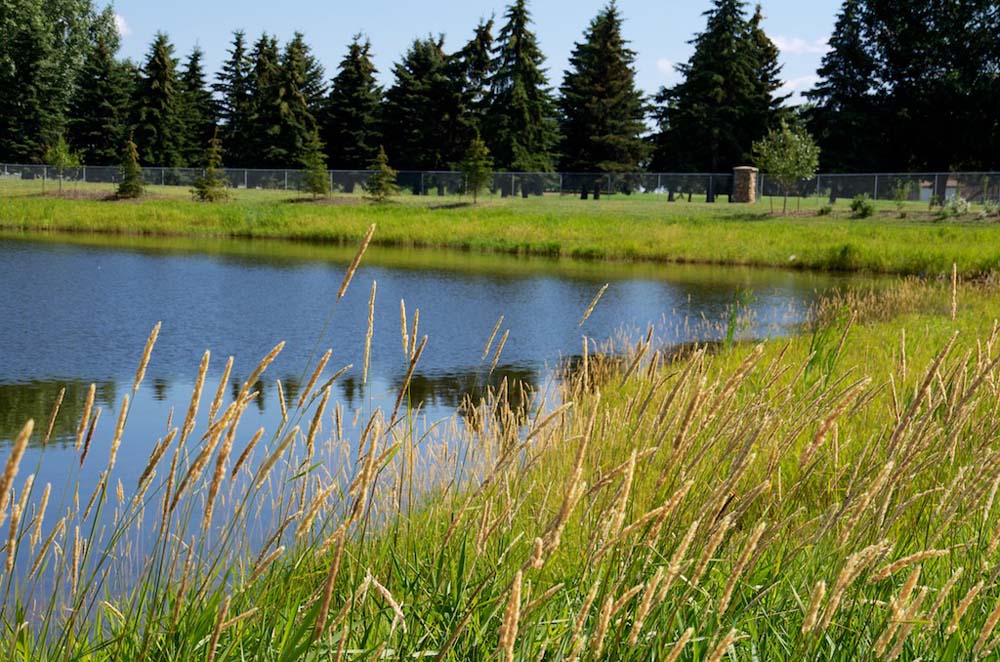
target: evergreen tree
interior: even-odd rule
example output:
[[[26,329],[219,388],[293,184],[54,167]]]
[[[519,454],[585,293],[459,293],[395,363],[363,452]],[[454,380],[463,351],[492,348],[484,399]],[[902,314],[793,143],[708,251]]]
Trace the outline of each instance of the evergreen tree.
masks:
[[[482,121],[486,108],[485,100],[489,87],[489,79],[492,71],[493,19],[478,23],[472,39],[460,50],[447,57],[446,74],[451,83],[449,96],[443,106],[443,117],[449,142],[446,148],[446,160],[456,161],[462,158],[468,146],[479,134],[482,129]]]
[[[114,29],[113,12],[109,7],[98,13],[90,0],[3,0],[0,4],[0,160],[20,162],[41,162],[47,148],[55,144],[65,132],[68,109],[81,69],[90,57],[97,39],[103,39],[113,51],[117,48],[118,36]]]
[[[70,142],[78,148],[85,163],[93,165],[111,165],[118,162],[128,122],[132,83],[128,66],[115,60],[112,48],[103,37],[99,37],[93,51],[93,55],[85,64],[78,77],[74,96],[71,101],[67,130]]]
[[[203,173],[195,181],[192,192],[197,200],[208,202],[222,201],[228,198],[228,193],[226,189],[228,183],[222,169],[222,156],[223,152],[221,142],[216,131],[210,140],[203,156],[200,160],[205,164]]]
[[[485,142],[477,135],[468,146],[465,156],[459,165],[459,170],[463,175],[465,192],[473,194],[473,204],[477,203],[478,193],[489,183],[493,176],[493,162]]]
[[[4,10],[13,12],[0,20],[0,121],[0,160],[18,163],[36,163],[42,160],[46,146],[55,142],[62,126],[58,89],[61,69],[54,37],[41,3],[23,0],[14,4],[18,7]]]
[[[362,43],[360,35],[356,35],[340,63],[337,75],[333,79],[322,117],[322,134],[329,162],[339,169],[360,169],[365,167],[375,158],[381,137],[378,125],[382,92],[375,79],[376,70],[372,62],[370,42],[366,39]]]
[[[372,171],[366,189],[366,197],[377,203],[384,202],[399,190],[396,181],[398,174],[396,170],[390,167],[387,155],[383,146],[380,146],[375,159],[368,167]]]
[[[205,147],[216,135],[216,104],[207,86],[202,65],[203,52],[196,46],[189,56],[180,79],[181,101],[181,126],[183,137],[182,159],[189,166],[205,165]]]
[[[773,46],[761,30],[746,19],[744,0],[714,0],[712,8],[705,12],[707,28],[692,41],[694,52],[688,62],[677,67],[685,79],[669,89],[663,87],[657,96],[656,117],[660,130],[654,139],[652,169],[697,172],[725,171],[749,159],[753,141],[759,139],[777,119],[773,107],[764,110],[766,90],[773,87],[777,72],[773,59]]]
[[[592,20],[582,43],[577,43],[570,58],[571,71],[566,71],[559,101],[562,139],[560,169],[581,172],[623,172],[636,170],[646,154],[646,144],[640,136],[645,130],[644,118],[645,110],[642,95],[636,88],[634,64],[635,52],[629,49],[621,33],[622,19],[613,1]]]
[[[550,171],[553,167],[553,150],[557,140],[556,113],[544,67],[544,56],[537,44],[535,36],[529,29],[530,17],[525,0],[516,0],[505,12],[506,22],[499,32],[486,104],[488,108],[484,123],[484,130],[490,150],[500,168],[518,171]]]
[[[788,111],[785,105],[791,95],[777,95],[778,90],[784,85],[781,76],[782,67],[779,61],[779,50],[763,29],[761,25],[764,18],[761,6],[758,2],[749,23],[747,39],[751,47],[757,69],[757,75],[753,80],[755,92],[747,111],[752,125],[766,127],[770,129],[779,127],[782,120],[787,120]]]
[[[250,59],[253,67],[250,79],[250,122],[246,147],[246,158],[249,165],[257,167],[283,167],[284,163],[276,162],[272,156],[272,146],[280,131],[281,113],[281,101],[279,77],[279,51],[276,39],[265,33],[255,42]]]
[[[220,129],[222,142],[227,145],[227,159],[232,166],[251,167],[255,165],[249,157],[250,133],[252,123],[251,84],[252,69],[250,60],[246,51],[245,34],[241,31],[235,31],[229,55],[217,77],[217,81],[212,87],[218,96],[217,115],[221,125]]]
[[[325,79],[325,72],[323,67],[316,58],[306,42],[302,33],[296,32],[286,49],[286,58],[288,52],[292,51],[298,54],[295,65],[297,67],[296,76],[308,112],[316,119],[325,109],[328,89]]]
[[[876,67],[863,19],[863,0],[846,0],[839,13],[833,33],[829,41],[830,51],[824,55],[818,74],[821,79],[814,89],[804,94],[814,105],[807,112],[808,121],[823,148],[822,159],[825,170],[842,171],[859,171],[869,163],[875,113],[875,101],[870,89]]]
[[[277,130],[269,129],[273,138],[265,152],[265,162],[278,167],[297,167],[310,152],[313,139],[319,130],[316,120],[310,109],[310,96],[316,92],[315,62],[301,33],[296,33],[283,52],[277,72]],[[320,83],[323,72],[319,69]]]
[[[141,147],[141,161],[146,165],[166,167],[179,167],[184,165],[183,152],[185,145],[182,121],[182,96],[176,73],[177,61],[173,56],[174,48],[164,33],[157,33],[151,46],[139,83],[134,101],[136,108],[135,139]]]
[[[312,194],[314,199],[318,197],[328,195],[330,191],[329,171],[328,171],[322,143],[315,130],[306,147],[306,151],[301,160],[303,171],[302,190]]]
[[[121,156],[120,175],[121,179],[117,191],[117,198],[138,198],[144,193],[145,185],[142,171],[139,162],[138,150],[133,138],[131,136],[126,140]]]
[[[383,114],[383,138],[393,151],[396,162],[404,169],[423,170],[443,169],[448,167],[448,147],[449,141],[446,105],[451,84],[446,73],[447,59],[443,50],[443,38],[416,39],[401,61],[393,66],[394,82],[385,95]]]

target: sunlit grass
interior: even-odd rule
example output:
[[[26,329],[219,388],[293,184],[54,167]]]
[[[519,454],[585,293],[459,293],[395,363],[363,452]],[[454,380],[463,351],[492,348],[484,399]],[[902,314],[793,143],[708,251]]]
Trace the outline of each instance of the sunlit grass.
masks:
[[[944,285],[910,280],[887,290],[843,294],[823,302],[801,336],[761,343],[687,348],[682,353],[645,341],[608,356],[584,340],[583,357],[559,384],[557,398],[513,410],[503,389],[466,409],[464,426],[453,420],[425,432],[405,414],[406,382],[393,407],[348,421],[329,395],[341,368],[321,361],[298,395],[284,397],[282,423],[270,432],[238,428],[277,346],[233,397],[226,397],[227,368],[217,389],[205,381],[210,356],[199,370],[189,407],[167,427],[137,485],[119,483],[114,454],[130,414],[127,403],[102,417],[85,402],[75,445],[82,462],[104,466],[95,490],[79,492],[75,470],[65,486],[38,486],[17,454],[48,436],[45,420],[26,425],[9,451],[0,484],[6,528],[2,651],[10,659],[309,659],[438,657],[448,659],[797,659],[944,658],[987,656],[997,646],[1000,454],[997,432],[1000,397],[1000,301],[995,283]],[[401,321],[401,350],[412,375],[424,345],[417,328]],[[485,343],[484,363],[494,360],[504,336],[498,333]],[[135,394],[156,339],[153,332],[136,376]]]
[[[373,221],[380,224],[378,243],[385,246],[446,248],[466,251],[595,259],[667,261],[928,275],[947,273],[955,263],[965,276],[1000,269],[1000,225],[995,217],[980,218],[977,212],[957,220],[940,220],[921,203],[908,203],[907,219],[900,218],[892,202],[878,202],[879,213],[868,219],[851,219],[847,200],[839,201],[831,215],[816,216],[815,207],[794,216],[772,216],[764,202],[752,206],[680,201],[668,203],[663,195],[606,196],[599,201],[583,201],[571,196],[491,199],[474,206],[456,197],[399,196],[390,204],[376,207],[357,196],[337,196],[317,204],[294,192],[238,190],[230,202],[217,204],[195,203],[185,187],[150,187],[150,197],[139,202],[44,196],[23,187],[0,188],[0,228],[10,231],[37,232],[87,232],[202,237],[278,238],[317,242],[355,243]]]

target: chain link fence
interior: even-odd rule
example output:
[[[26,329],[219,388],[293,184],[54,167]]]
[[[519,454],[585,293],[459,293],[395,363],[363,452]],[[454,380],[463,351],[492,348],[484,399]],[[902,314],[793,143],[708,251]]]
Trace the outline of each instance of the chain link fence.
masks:
[[[833,203],[840,199],[849,199],[863,194],[874,200],[903,202],[941,203],[959,197],[972,202],[982,203],[1000,201],[1000,172],[942,172],[938,173],[880,173],[858,174],[820,174],[809,180],[800,180],[787,192],[791,198],[815,198]],[[786,191],[778,180],[764,173],[758,177],[758,197],[783,197]]]
[[[496,172],[487,188],[490,194],[501,197],[525,197],[556,194],[589,197],[618,194],[657,194],[672,200],[715,202],[718,198],[728,199],[733,190],[733,175],[725,173],[558,173]],[[1000,201],[1000,172],[962,172],[958,173],[905,173],[823,174],[796,182],[786,193],[792,198],[834,202],[864,194],[875,200],[906,202],[943,202],[958,196],[973,202]],[[115,166],[84,166],[60,169],[44,165],[0,164],[0,182],[22,181],[54,185],[93,184],[118,185],[121,170]],[[303,171],[291,169],[249,169],[225,168],[222,173],[233,189],[301,191],[304,183]],[[458,171],[400,171],[396,180],[402,193],[437,196],[461,195],[466,192],[465,177]],[[191,187],[204,170],[197,168],[146,167],[141,170],[148,185]],[[328,172],[331,191],[343,194],[362,194],[372,172],[364,170],[332,170]],[[783,197],[786,191],[778,180],[765,173],[758,175],[758,198]]]

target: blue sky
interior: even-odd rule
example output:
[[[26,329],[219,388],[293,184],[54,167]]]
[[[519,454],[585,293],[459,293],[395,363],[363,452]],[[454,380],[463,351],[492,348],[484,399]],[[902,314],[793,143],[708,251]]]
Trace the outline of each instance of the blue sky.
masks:
[[[183,59],[196,43],[204,50],[207,69],[214,73],[225,58],[233,29],[244,29],[252,40],[264,30],[284,41],[297,30],[302,31],[331,78],[353,34],[360,32],[370,36],[381,83],[391,84],[391,67],[416,36],[444,33],[446,50],[456,50],[469,39],[480,17],[502,16],[505,0],[424,0],[408,3],[380,0],[337,2],[306,0],[286,3],[257,0],[173,0],[167,3],[144,0],[118,0],[115,5],[122,37],[122,55],[141,62],[156,30],[166,31]],[[709,0],[618,0],[618,5],[626,20],[624,30],[637,54],[638,85],[648,93],[678,80],[672,65],[686,60],[692,52],[688,40],[705,26],[701,13],[710,6]],[[811,87],[841,0],[762,0],[766,31],[781,49],[787,90],[797,94]],[[540,44],[546,55],[551,84],[558,88],[570,53],[593,16],[606,4],[605,0],[537,1],[529,3]]]

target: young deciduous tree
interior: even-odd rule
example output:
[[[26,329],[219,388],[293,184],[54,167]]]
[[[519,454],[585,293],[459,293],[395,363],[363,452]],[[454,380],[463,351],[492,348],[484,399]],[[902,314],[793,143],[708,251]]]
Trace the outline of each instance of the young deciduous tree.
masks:
[[[366,197],[376,203],[382,203],[399,190],[396,181],[398,175],[397,171],[390,167],[388,157],[383,146],[380,146],[376,159],[368,166],[372,173],[366,187]]]
[[[645,131],[645,107],[642,94],[635,85],[634,51],[630,49],[622,35],[622,17],[613,1],[592,20],[581,43],[577,43],[570,58],[570,70],[565,73],[559,104],[561,120],[561,169],[576,172],[619,172],[636,171],[647,152],[647,146],[641,136]]]
[[[471,192],[473,198],[473,204],[477,203],[478,193],[489,183],[493,176],[493,161],[485,142],[477,135],[469,145],[464,158],[459,164],[459,169],[463,176],[466,194]]]
[[[820,151],[810,134],[800,125],[791,125],[783,119],[778,129],[771,129],[763,139],[754,143],[753,147],[756,164],[766,173],[777,180],[782,187],[784,198],[782,213],[787,213],[787,201],[790,190],[801,180],[814,178],[818,168]]]
[[[138,149],[131,135],[124,144],[121,160],[120,172],[121,178],[117,191],[117,198],[138,198],[144,193],[145,185],[142,170],[139,163]]]
[[[66,168],[75,168],[81,165],[80,155],[72,150],[63,135],[59,135],[57,141],[46,150],[45,157],[45,162],[49,165],[53,166],[56,170],[58,182],[58,189],[60,196],[63,191],[63,181]]]

